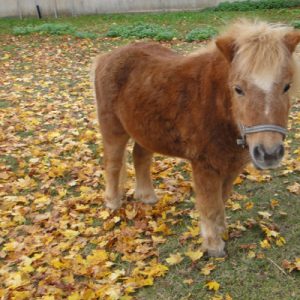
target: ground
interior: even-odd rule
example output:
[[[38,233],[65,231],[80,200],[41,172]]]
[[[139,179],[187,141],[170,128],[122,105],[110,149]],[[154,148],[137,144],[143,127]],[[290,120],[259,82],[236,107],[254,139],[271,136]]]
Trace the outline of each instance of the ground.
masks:
[[[200,251],[201,239],[199,235],[198,217],[194,207],[194,194],[192,189],[190,168],[186,161],[156,155],[153,162],[153,177],[160,200],[155,206],[146,205],[133,200],[134,174],[129,150],[127,193],[125,203],[119,211],[111,213],[103,205],[103,158],[101,138],[99,134],[92,91],[89,80],[89,68],[92,57],[133,41],[116,38],[81,39],[66,35],[61,36],[43,35],[14,36],[10,34],[11,25],[26,25],[33,21],[1,20],[0,71],[0,204],[0,253],[1,275],[0,294],[3,299],[148,299],[300,299],[299,279],[300,258],[300,202],[300,178],[300,100],[293,98],[293,108],[290,117],[290,132],[286,141],[287,153],[282,167],[275,171],[262,173],[249,166],[237,180],[234,191],[227,205],[228,224],[227,249],[228,256],[224,259],[209,259]],[[155,15],[144,15],[67,18],[55,21],[72,23],[81,28],[103,32],[113,23],[130,23],[130,18],[163,24],[163,14]],[[165,14],[165,22],[175,26],[181,32],[192,28],[200,19],[206,24],[219,26],[239,14],[235,13],[196,16],[192,13]],[[264,16],[268,19],[288,22],[299,14],[299,9],[264,12],[250,12],[246,14]],[[199,47],[199,43],[187,43],[178,39],[162,44],[184,54]],[[184,17],[183,28],[176,23]]]

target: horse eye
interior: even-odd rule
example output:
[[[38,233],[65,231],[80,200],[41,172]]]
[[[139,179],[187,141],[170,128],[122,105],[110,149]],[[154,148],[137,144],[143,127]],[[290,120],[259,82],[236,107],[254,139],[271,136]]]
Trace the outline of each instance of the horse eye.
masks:
[[[290,89],[290,84],[286,84],[283,90],[284,94],[285,93]]]
[[[241,95],[245,95],[244,91],[240,88],[242,87],[236,86],[235,85],[234,89],[237,94],[243,96]]]

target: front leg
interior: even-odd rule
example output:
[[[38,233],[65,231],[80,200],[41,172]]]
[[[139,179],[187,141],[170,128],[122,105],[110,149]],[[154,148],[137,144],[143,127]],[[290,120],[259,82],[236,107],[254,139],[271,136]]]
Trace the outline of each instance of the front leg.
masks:
[[[226,228],[225,221],[225,210],[223,198],[223,179],[216,171],[201,163],[197,162],[193,162],[192,165],[193,174],[196,197],[196,205],[200,213],[200,221],[201,233],[204,240],[203,243],[203,250],[207,251],[209,256],[221,257],[226,255],[224,249],[225,243],[222,238]]]

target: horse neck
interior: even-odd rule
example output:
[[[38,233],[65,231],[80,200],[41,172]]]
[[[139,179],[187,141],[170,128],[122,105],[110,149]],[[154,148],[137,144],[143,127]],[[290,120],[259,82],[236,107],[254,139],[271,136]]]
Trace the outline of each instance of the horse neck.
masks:
[[[229,70],[230,64],[220,52],[216,48],[209,51],[200,53],[199,55],[191,56],[191,60],[189,63],[197,74],[197,80],[201,89],[199,92],[199,97],[201,102],[206,104],[210,114],[215,114],[214,118],[229,121],[235,123],[231,110],[232,104],[232,96],[229,85]]]

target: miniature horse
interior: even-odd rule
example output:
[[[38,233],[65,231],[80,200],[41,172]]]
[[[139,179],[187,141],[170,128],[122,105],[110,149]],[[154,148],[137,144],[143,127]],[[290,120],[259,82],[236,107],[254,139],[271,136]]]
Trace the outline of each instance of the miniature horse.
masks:
[[[122,196],[121,180],[124,164],[124,151],[130,136],[134,141],[133,158],[136,175],[135,197],[146,203],[153,203],[157,202],[150,174],[150,168],[153,152],[184,158],[191,162],[196,196],[196,205],[200,212],[204,250],[211,256],[221,256],[225,255],[222,237],[225,227],[224,201],[229,197],[234,180],[250,160],[259,169],[276,168],[284,155],[283,142],[286,132],[290,103],[291,83],[295,84],[296,62],[293,53],[300,38],[300,33],[286,26],[256,22],[239,21],[231,26],[225,33],[217,38],[208,48],[183,57],[158,44],[137,43],[120,48],[95,59],[93,73],[98,115],[103,138],[106,178],[105,202],[108,208],[115,209],[120,208]]]

